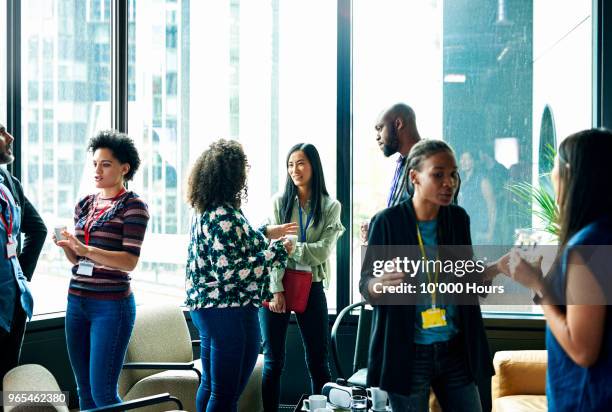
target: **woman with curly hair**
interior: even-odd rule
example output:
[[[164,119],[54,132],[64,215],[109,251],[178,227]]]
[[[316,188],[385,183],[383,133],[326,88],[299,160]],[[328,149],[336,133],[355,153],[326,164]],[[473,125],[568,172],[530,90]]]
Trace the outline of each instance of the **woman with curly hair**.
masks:
[[[84,197],[76,204],[74,216],[74,234],[64,230],[60,240],[53,235],[54,242],[62,248],[67,258],[73,265],[68,297],[65,324],[68,353],[77,384],[80,409],[90,409],[120,402],[117,385],[135,319],[135,302],[130,286],[130,273],[137,265],[149,217],[147,206],[136,193],[126,190],[124,183],[132,179],[140,164],[140,159],[133,141],[124,134],[112,130],[100,132],[90,140],[88,148],[93,154],[93,167],[95,171],[95,185],[99,192]]]
[[[329,195],[326,188],[322,165],[318,151],[314,145],[300,142],[290,149],[286,159],[287,175],[284,193],[277,195],[273,201],[273,213],[265,229],[266,236],[272,239],[299,231],[294,253],[289,257],[288,268],[309,272],[313,275],[305,311],[296,315],[305,349],[308,368],[310,374],[312,394],[320,394],[324,384],[331,380],[328,358],[328,310],[324,289],[328,288],[331,278],[330,257],[338,239],[345,230],[340,220],[341,204]],[[260,309],[260,323],[263,335],[265,361],[263,374],[262,395],[265,412],[278,410],[281,378],[285,357],[285,343],[290,314],[286,306],[283,278],[286,271],[282,268],[273,271],[270,288],[274,295],[268,309]]]
[[[240,144],[235,141],[222,139],[213,143],[197,160],[189,176],[187,201],[196,210],[192,221],[186,273],[186,304],[191,310],[191,317],[199,332],[201,341],[202,378],[196,397],[197,412],[228,412],[237,410],[237,402],[254,368],[260,346],[260,335],[257,310],[268,297],[270,269],[284,267],[291,249],[291,242],[283,238],[279,241],[270,242],[258,231],[252,228],[240,209],[242,200],[246,198],[247,159]]]

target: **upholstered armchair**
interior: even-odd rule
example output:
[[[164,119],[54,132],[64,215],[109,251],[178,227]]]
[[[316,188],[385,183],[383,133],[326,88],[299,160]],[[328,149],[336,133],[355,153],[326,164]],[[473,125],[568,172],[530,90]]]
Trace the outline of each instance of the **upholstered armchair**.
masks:
[[[201,361],[193,359],[193,345],[183,311],[180,307],[164,305],[146,305],[137,307],[136,321],[127,352],[124,366],[119,383],[119,393],[125,401],[162,392],[170,392],[180,400],[187,411],[195,411],[195,399],[201,376]],[[243,412],[256,412],[262,410],[261,391],[261,377],[263,361],[261,354],[255,369],[240,399],[238,411]],[[152,412],[162,410],[155,406],[151,406],[146,409]]]

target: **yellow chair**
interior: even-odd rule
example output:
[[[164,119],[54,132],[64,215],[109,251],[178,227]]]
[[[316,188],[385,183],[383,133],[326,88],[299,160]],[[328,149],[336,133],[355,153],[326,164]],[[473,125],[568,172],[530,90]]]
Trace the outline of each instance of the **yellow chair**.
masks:
[[[492,399],[494,412],[547,412],[547,404],[545,392],[547,361],[547,350],[525,350],[523,351],[500,351],[495,354],[493,362],[496,374],[492,379]]]

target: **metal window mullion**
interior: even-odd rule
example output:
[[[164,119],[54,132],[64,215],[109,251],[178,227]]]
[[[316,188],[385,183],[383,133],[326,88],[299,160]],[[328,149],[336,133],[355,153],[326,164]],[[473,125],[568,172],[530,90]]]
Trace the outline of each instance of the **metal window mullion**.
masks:
[[[13,153],[15,157],[15,161],[8,166],[10,171],[17,177],[21,178],[21,153],[22,149],[21,142],[22,135],[21,120],[21,15],[21,0],[7,0],[7,23],[6,28],[7,40],[7,130],[14,136],[15,140],[13,144]]]
[[[612,18],[612,7],[608,1],[604,0],[593,0],[593,125],[596,127],[606,127],[612,129],[612,32],[610,23]]]
[[[352,85],[352,0],[339,0],[337,15],[337,198],[343,206],[341,214],[341,221],[347,230],[338,241],[337,248],[337,313],[350,304],[352,293],[351,243],[352,187]]]
[[[112,0],[111,5],[111,123],[113,128],[121,132],[128,133],[128,2],[124,0]]]

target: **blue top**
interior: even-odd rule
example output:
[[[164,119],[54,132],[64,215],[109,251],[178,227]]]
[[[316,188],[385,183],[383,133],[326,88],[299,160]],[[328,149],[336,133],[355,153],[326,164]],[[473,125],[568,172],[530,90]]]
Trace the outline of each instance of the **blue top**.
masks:
[[[8,240],[7,231],[3,224],[0,224],[0,292],[0,327],[9,333],[14,311],[14,307],[18,294],[20,299],[20,303],[28,317],[31,318],[33,309],[33,301],[32,296],[27,285],[27,281],[22,271],[17,256],[7,259],[7,244]],[[21,208],[16,203],[8,187],[4,185],[4,177],[0,174],[0,189],[5,196],[0,196],[0,213],[2,213],[7,223],[9,222],[9,207],[12,213],[13,223],[12,238],[16,242],[20,233],[20,228]],[[8,203],[4,198],[8,199]]]
[[[440,302],[441,295],[439,293],[436,298],[437,302],[436,308],[446,309],[446,326],[423,329],[421,313],[431,308],[431,295],[427,298],[427,302],[417,305],[416,309],[414,343],[423,345],[447,341],[454,337],[458,331],[457,322],[457,313],[455,305],[445,305],[444,302]],[[418,222],[419,230],[421,234],[425,248],[428,260],[432,260],[436,258],[438,241],[437,240],[437,220]],[[426,272],[421,272],[419,282],[427,282],[427,276]],[[431,274],[433,282],[434,273]]]
[[[612,402],[612,335],[612,312],[607,305],[601,351],[597,362],[590,367],[584,368],[574,363],[559,344],[548,327],[546,333],[546,344],[548,352],[547,385],[548,410],[552,412],[559,411],[608,411]],[[561,264],[551,274],[549,282],[551,292],[559,302],[565,302],[565,289],[569,251],[575,251],[579,253],[600,285],[608,304],[612,301],[609,249],[612,244],[612,215],[600,219],[584,227],[569,240],[566,248],[561,257]],[[582,245],[592,245],[589,247],[577,248]],[[607,247],[592,247],[597,245],[606,245]],[[562,304],[561,308],[564,312],[567,308]]]

